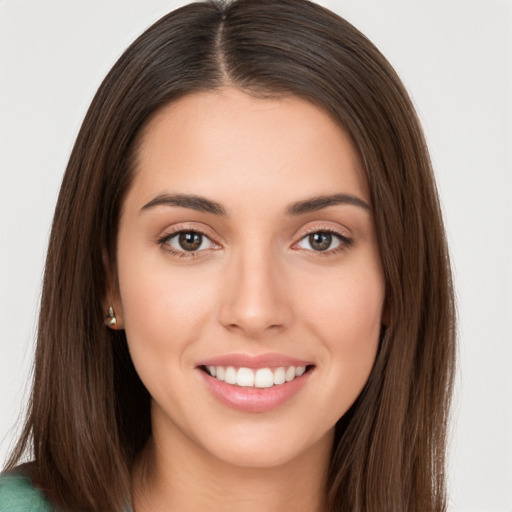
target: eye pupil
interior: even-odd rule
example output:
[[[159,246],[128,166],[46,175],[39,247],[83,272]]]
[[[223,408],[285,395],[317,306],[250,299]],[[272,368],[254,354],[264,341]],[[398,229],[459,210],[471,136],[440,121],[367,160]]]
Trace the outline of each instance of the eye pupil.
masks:
[[[179,234],[179,243],[182,249],[186,251],[192,251],[197,250],[201,246],[202,240],[202,235],[198,233],[194,232],[183,232]]]
[[[330,246],[332,241],[332,236],[330,233],[322,232],[318,232],[309,235],[309,242],[312,248],[319,251],[323,251],[327,250]]]

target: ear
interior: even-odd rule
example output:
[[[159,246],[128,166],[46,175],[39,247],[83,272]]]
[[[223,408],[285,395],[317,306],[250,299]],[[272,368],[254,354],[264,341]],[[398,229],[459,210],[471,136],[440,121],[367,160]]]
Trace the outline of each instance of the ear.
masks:
[[[107,327],[113,330],[120,330],[124,329],[124,325],[122,304],[120,296],[118,283],[117,274],[109,262],[109,258],[105,249],[103,252],[103,264],[104,264],[106,280],[104,297],[102,301],[102,310],[104,314],[104,322]]]

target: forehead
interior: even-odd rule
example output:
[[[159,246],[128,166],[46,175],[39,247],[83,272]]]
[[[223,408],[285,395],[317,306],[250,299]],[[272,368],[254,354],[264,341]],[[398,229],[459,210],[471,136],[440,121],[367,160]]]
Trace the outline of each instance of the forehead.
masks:
[[[265,99],[255,97],[237,89],[227,87],[217,90],[193,93],[163,107],[148,123],[141,134],[138,148],[133,191],[145,202],[157,193],[172,192],[192,193],[214,197],[220,202],[242,197],[259,196],[261,201],[297,199],[304,195],[311,196],[336,192],[357,194],[369,203],[369,194],[365,174],[359,157],[349,136],[331,116],[314,104],[294,96]]]

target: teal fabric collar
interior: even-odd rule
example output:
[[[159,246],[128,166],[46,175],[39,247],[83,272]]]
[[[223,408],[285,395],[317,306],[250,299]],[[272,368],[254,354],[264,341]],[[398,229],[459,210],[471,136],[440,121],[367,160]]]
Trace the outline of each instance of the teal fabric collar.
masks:
[[[30,479],[26,474],[20,472],[18,473],[6,473],[0,474],[0,512],[56,512],[56,510],[45,497],[42,491],[34,487]],[[125,512],[133,512],[131,505]]]
[[[4,474],[0,475],[0,511],[5,512],[54,512],[55,510],[45,498],[43,493],[33,485],[29,477],[20,473]]]

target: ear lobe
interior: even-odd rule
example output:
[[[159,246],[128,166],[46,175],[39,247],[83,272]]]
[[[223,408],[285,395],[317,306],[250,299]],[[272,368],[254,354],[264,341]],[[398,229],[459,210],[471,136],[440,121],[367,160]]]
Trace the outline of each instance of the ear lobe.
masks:
[[[120,330],[124,329],[122,309],[117,282],[114,272],[112,272],[108,256],[105,249],[103,252],[103,262],[105,270],[106,279],[105,292],[105,296],[102,302],[102,309],[104,312],[104,324],[112,330]]]
[[[110,305],[108,307],[106,316],[104,318],[104,322],[106,326],[113,330],[120,330],[124,328],[121,316],[115,311],[114,306]]]

